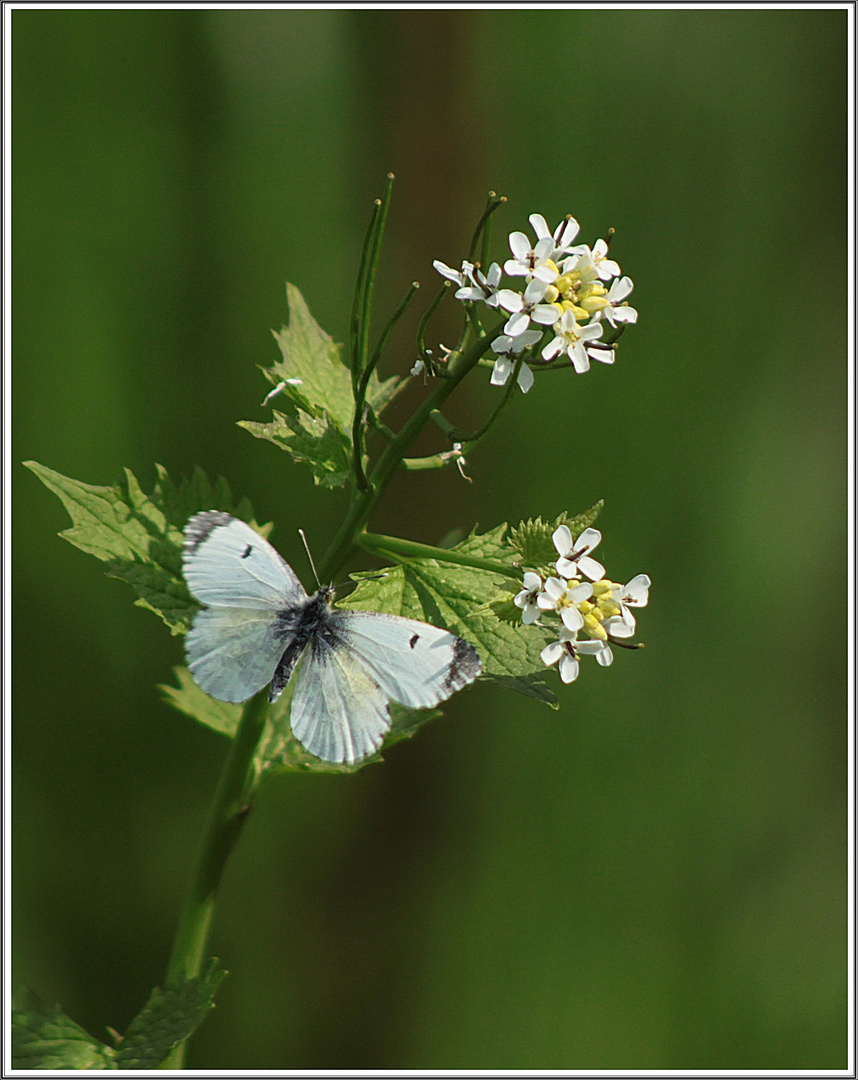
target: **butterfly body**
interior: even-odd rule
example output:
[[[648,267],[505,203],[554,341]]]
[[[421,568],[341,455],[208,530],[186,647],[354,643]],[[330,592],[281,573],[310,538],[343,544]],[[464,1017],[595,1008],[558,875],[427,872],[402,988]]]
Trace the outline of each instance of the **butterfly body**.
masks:
[[[429,624],[376,612],[344,611],[332,607],[333,589],[327,585],[309,597],[294,572],[270,544],[244,522],[220,511],[205,511],[192,518],[186,526],[183,566],[190,592],[206,607],[198,613],[186,641],[189,668],[203,691],[228,702],[242,702],[270,683],[269,700],[277,700],[299,665],[289,718],[294,736],[312,753],[328,762],[355,762],[378,749],[390,726],[389,699],[415,709],[432,707],[477,678],[482,669],[475,649],[462,639]]]

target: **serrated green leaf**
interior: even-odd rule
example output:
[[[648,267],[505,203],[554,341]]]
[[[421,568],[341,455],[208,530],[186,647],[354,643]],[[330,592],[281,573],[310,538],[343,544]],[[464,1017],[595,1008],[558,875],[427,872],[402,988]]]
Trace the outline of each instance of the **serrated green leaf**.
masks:
[[[329,488],[341,487],[352,478],[351,441],[333,424],[328,415],[314,416],[298,407],[295,418],[275,411],[273,422],[267,424],[240,420],[239,425],[255,436],[271,442],[288,453],[296,462],[309,464],[313,472],[314,482],[318,485]]]
[[[509,544],[518,552],[522,566],[538,568],[546,568],[555,562],[558,554],[553,544],[552,535],[559,525],[566,524],[574,539],[594,523],[604,504],[602,499],[586,511],[574,516],[562,513],[550,524],[537,517],[510,529],[507,539]]]
[[[350,610],[375,610],[421,620],[445,628],[467,640],[478,649],[483,666],[483,678],[556,706],[557,699],[544,682],[545,667],[538,655],[550,637],[546,629],[536,626],[513,625],[499,618],[492,608],[492,602],[508,592],[508,579],[493,572],[435,560],[410,560],[373,576],[352,575],[359,583],[355,591],[339,605]],[[482,535],[473,534],[451,551],[497,561],[510,559],[512,552],[502,541],[506,526],[500,526]]]
[[[237,730],[242,710],[242,705],[224,702],[211,697],[202,690],[194,680],[188,669],[184,667],[177,667],[173,669],[179,686],[174,687],[164,684],[159,686],[165,700],[177,710],[220,733],[233,738]]]
[[[226,971],[216,971],[217,960],[213,958],[208,963],[206,971],[198,977],[153,990],[147,1003],[141,1011],[131,1022],[116,1051],[117,1067],[121,1069],[154,1069],[166,1058],[169,1052],[192,1034],[214,1006],[213,996]]]
[[[366,765],[382,761],[384,751],[399,741],[411,737],[422,724],[440,715],[438,709],[410,710],[391,701],[391,728],[379,752],[354,764],[336,764],[322,761],[306,751],[290,732],[289,713],[296,674],[277,701],[269,705],[265,727],[254,760],[255,773],[259,776],[264,770],[339,773],[353,773]],[[160,686],[166,701],[182,713],[222,734],[233,737],[237,730],[243,706],[224,702],[212,698],[199,688],[187,668],[177,667],[175,671],[178,686]]]
[[[514,583],[510,582],[507,587],[507,591],[501,592],[489,603],[489,607],[495,616],[503,622],[516,626],[521,623],[522,609],[516,606],[514,602],[514,597],[519,590],[515,588]]]
[[[65,1015],[58,1005],[46,1005],[29,989],[24,989],[16,995],[11,1018],[11,1062],[14,1069],[53,1070],[101,1070],[118,1068],[116,1051],[92,1037],[81,1027]]]
[[[188,518],[200,510],[213,509],[226,511],[247,521],[264,535],[271,529],[256,526],[250,505],[245,499],[236,504],[225,481],[221,478],[212,485],[199,468],[189,480],[176,485],[161,466],[156,466],[158,479],[151,494],[146,496],[130,469],[113,487],[90,485],[65,476],[31,460],[24,463],[63,503],[72,518],[73,526],[59,535],[80,549],[107,563],[107,575],[128,581],[139,595],[136,604],[158,614],[174,634],[187,631],[198,606],[189,595],[181,570],[183,530]]]
[[[588,509],[570,517],[567,513],[561,513],[555,520],[553,528],[566,524],[575,540],[587,528],[591,527],[595,522],[604,506],[604,500],[600,499]]]
[[[283,358],[263,371],[273,386],[284,384],[280,393],[313,417],[327,416],[350,443],[354,410],[351,373],[342,358],[342,348],[314,320],[300,291],[287,282],[288,324],[274,334]],[[382,382],[372,373],[366,398],[379,415],[394,393],[399,382],[396,378]]]

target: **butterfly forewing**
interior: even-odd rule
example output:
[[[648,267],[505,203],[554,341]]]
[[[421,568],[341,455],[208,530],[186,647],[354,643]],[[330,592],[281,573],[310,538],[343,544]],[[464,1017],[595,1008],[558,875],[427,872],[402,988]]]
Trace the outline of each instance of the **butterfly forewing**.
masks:
[[[336,612],[337,617],[342,620],[343,633],[348,646],[366,667],[389,697],[410,708],[427,708],[438,704],[475,679],[480,674],[481,666],[477,651],[461,638],[429,624],[397,616],[366,612]]]
[[[218,606],[278,609],[307,601],[307,595],[290,566],[269,543],[246,523],[227,514],[216,511],[205,511],[192,518],[186,526],[183,560],[184,574],[190,591],[197,600],[209,606]]]

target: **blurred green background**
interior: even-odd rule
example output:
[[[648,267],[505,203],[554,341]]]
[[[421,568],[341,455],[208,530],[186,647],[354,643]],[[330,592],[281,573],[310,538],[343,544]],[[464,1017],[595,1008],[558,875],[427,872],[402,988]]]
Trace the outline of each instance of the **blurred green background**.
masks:
[[[234,421],[265,418],[261,366],[274,361],[287,278],[301,289],[320,324],[344,341],[361,236],[388,169],[397,172],[378,306],[388,311],[415,277],[435,289],[431,260],[460,261],[489,187],[510,198],[496,219],[496,255],[530,213],[577,216],[586,243],[617,227],[612,253],[634,280],[640,325],[625,335],[615,368],[544,375],[470,462],[471,486],[452,471],[401,478],[371,527],[432,543],[449,530],[581,509],[604,497],[602,554],[614,579],[651,574],[652,604],[638,619],[646,651],[620,654],[609,672],[589,662],[557,712],[481,687],[459,696],[419,737],[353,777],[282,776],[264,786],[223,884],[212,947],[230,973],[188,1056],[193,1069],[834,1069],[846,1067],[846,11],[842,10],[111,10],[17,10],[13,14],[14,975],[95,1033],[125,1026],[163,976],[190,863],[227,745],[169,709],[155,689],[182,659],[182,646],[93,560],[55,537],[69,522],[59,502],[17,462],[31,458],[88,483],[111,483],[127,465],[151,488],[156,460],[179,476],[199,464],[247,496],[309,585],[296,527],[323,552],[344,505]],[[449,412],[471,427],[497,399],[483,372]],[[411,367],[414,339],[404,330],[394,338],[388,373]],[[453,304],[434,337],[452,336]],[[425,392],[417,379],[402,410]]]

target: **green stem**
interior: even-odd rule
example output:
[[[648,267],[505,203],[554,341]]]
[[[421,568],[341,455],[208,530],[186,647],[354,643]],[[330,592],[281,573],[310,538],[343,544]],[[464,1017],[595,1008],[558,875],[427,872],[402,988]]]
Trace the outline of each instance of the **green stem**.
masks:
[[[419,287],[419,283],[412,282],[406,294],[388,321],[381,335],[370,359],[363,371],[354,392],[354,414],[352,434],[353,448],[353,464],[358,490],[365,490],[368,486],[363,467],[364,437],[366,422],[366,395],[372,374],[376,367],[392,330],[403,314]]]
[[[480,238],[486,228],[493,213],[507,201],[506,197],[499,197],[491,190],[488,194],[487,205],[474,231],[469,250],[468,260],[473,263]],[[481,255],[484,262],[486,255],[487,245],[483,245]]]
[[[438,409],[489,348],[492,341],[500,332],[500,326],[474,343],[456,359],[447,379],[439,381],[433,392],[429,395],[383,452],[370,477],[368,490],[357,492],[339,530],[319,566],[320,581],[329,581],[335,578],[356,548],[356,535],[363,530],[375,505],[393,474],[400,465],[409,447],[426,425],[433,410]]]
[[[463,444],[463,453],[467,454],[488,432],[497,420],[509,401],[514,390],[517,385],[518,377],[523,361],[523,356],[519,356],[505,388],[500,401],[487,420],[477,431],[469,435],[463,435],[457,441]]]
[[[441,286],[438,293],[430,304],[420,321],[417,333],[417,347],[419,357],[425,360],[426,356],[425,339],[424,341],[425,330],[431,317],[450,288],[450,282],[444,281]]]
[[[268,692],[267,686],[247,702],[243,710],[238,729],[232,741],[211,806],[200,849],[191,888],[178,925],[166,978],[168,986],[200,975],[205,958],[217,892],[227,860],[234,847],[250,808],[249,801],[253,784],[252,765],[255,752],[264,728],[267,714]],[[161,1068],[182,1069],[185,1047],[184,1043],[176,1047],[162,1064]]]
[[[387,185],[381,201],[370,248],[363,292],[358,341],[358,363],[355,369],[356,374],[362,373],[367,361],[369,346],[370,326],[372,303],[382,240],[391,199],[394,174],[390,172],[387,176]]]
[[[492,561],[462,554],[455,551],[394,537],[364,532],[355,537],[357,544],[364,549],[375,554],[388,556],[397,560],[413,558],[425,559],[430,558],[439,561],[481,569],[518,580],[522,576],[519,569]]]
[[[358,273],[354,293],[350,322],[350,335],[351,369],[353,390],[356,390],[361,369],[360,343],[362,339],[361,318],[370,254],[381,208],[381,200],[375,199],[371,218],[364,239]]]

